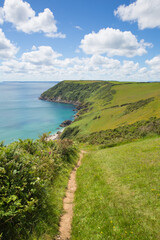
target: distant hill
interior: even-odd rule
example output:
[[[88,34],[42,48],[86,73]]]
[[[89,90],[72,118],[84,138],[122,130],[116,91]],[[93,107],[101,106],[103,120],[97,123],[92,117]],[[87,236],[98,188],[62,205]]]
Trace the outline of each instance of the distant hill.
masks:
[[[105,81],[64,81],[59,83],[45,92],[41,95],[40,99],[57,102],[63,102],[77,104],[78,116],[72,124],[72,125],[65,130],[63,136],[66,137],[82,138],[91,134],[99,132],[122,127],[127,125],[131,125],[143,120],[147,121],[151,118],[160,118],[160,83],[147,83],[127,82]]]

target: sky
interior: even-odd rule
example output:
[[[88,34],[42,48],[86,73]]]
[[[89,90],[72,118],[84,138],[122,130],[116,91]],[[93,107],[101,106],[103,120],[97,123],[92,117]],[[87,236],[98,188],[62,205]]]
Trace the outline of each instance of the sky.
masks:
[[[106,80],[129,81],[160,81],[160,0],[102,0],[80,0],[82,1],[68,0],[0,0],[0,81],[50,81],[73,80]]]

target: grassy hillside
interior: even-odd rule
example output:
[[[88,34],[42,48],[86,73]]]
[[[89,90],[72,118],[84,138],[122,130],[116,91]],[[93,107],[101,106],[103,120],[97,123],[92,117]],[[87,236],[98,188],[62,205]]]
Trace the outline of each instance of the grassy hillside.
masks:
[[[104,240],[108,239],[113,240],[127,239],[132,240],[160,240],[160,190],[159,186],[160,166],[159,156],[160,142],[160,94],[160,83],[132,83],[97,81],[63,81],[42,94],[40,99],[51,101],[75,104],[78,112],[75,120],[61,135],[62,140],[54,141],[47,141],[45,133],[41,138],[34,141],[30,139],[17,141],[7,146],[0,144],[0,239],[6,240],[49,240],[55,238],[58,233],[60,216],[62,212],[63,199],[70,172],[77,160],[78,154],[77,145],[71,140],[62,138],[71,138],[79,141],[79,147],[86,148],[88,152],[83,160],[82,165],[78,170],[77,181],[78,188],[76,193],[72,235],[72,240]]]
[[[82,104],[78,106],[78,114],[79,116],[69,128],[65,130],[63,136],[67,137],[78,138],[86,136],[94,132],[98,132],[104,130],[110,129],[114,129],[129,124],[133,124],[138,121],[147,120],[151,117],[155,117],[160,118],[160,83],[132,83],[116,82],[94,81],[63,81],[47,91],[41,95],[42,99],[54,101],[64,101],[82,103]]]
[[[62,138],[70,138],[78,140],[83,148],[86,148],[88,152],[82,162],[82,166],[79,168],[77,176],[77,190],[75,200],[74,216],[72,226],[72,240],[86,240],[90,239],[97,240],[120,240],[124,239],[133,240],[156,240],[160,239],[160,191],[159,187],[160,165],[159,159],[160,137],[160,83],[131,83],[107,82],[99,81],[94,83],[93,81],[64,81],[45,93],[46,100],[57,101],[63,101],[77,103],[78,116],[72,124],[66,128],[61,137]]]
[[[88,153],[82,161],[82,165],[77,174],[77,182],[78,188],[76,192],[72,234],[72,240],[86,240],[90,239],[97,240],[103,240],[107,239],[114,240],[120,240],[124,239],[133,240],[156,240],[160,239],[160,190],[159,186],[160,166],[159,156],[160,142],[160,138],[152,138],[150,139],[146,139],[116,147],[93,151],[88,151]]]
[[[103,81],[64,81],[59,83],[53,87],[41,94],[40,99],[53,101],[58,102],[67,102],[79,103],[84,102],[86,98],[91,97],[95,91],[101,87],[102,85],[106,85],[107,83]]]

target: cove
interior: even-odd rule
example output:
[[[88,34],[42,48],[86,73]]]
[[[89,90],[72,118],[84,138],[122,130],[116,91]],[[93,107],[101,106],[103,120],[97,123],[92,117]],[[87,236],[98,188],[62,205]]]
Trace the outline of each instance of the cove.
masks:
[[[74,120],[73,113],[74,105],[70,104],[57,103],[44,101],[38,99],[41,94],[46,90],[52,87],[57,83],[53,82],[1,82],[0,85],[0,141],[4,141],[6,145],[19,139],[28,139],[26,138],[36,139],[45,132],[50,132],[53,134],[57,132],[60,124],[65,120]]]

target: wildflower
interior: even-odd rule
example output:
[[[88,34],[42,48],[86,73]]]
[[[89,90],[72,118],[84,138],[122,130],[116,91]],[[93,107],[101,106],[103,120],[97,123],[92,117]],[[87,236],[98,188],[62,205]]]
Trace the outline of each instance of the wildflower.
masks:
[[[49,152],[49,156],[51,153],[52,152]]]

